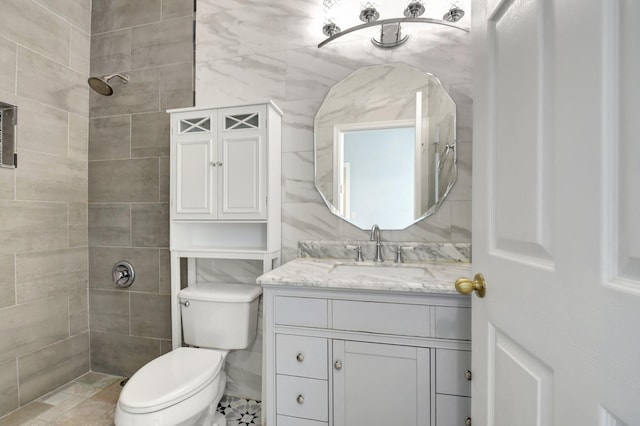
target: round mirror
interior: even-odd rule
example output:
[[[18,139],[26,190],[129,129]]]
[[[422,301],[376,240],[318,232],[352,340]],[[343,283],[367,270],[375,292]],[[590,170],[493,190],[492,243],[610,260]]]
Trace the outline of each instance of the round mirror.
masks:
[[[402,229],[436,212],[457,179],[456,156],[456,109],[455,104],[438,79],[432,75],[402,63],[391,63],[361,68],[335,85],[329,92],[318,111],[314,120],[315,142],[315,184],[332,213],[363,229],[367,229],[377,223],[381,229]]]

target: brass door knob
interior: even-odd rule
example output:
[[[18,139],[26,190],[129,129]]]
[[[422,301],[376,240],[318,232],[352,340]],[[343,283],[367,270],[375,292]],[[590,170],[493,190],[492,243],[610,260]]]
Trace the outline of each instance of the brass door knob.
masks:
[[[484,278],[482,274],[479,273],[475,275],[474,280],[466,278],[462,278],[458,279],[455,283],[455,288],[459,293],[467,295],[474,291],[476,292],[477,296],[481,298],[485,296],[486,290],[486,283]]]

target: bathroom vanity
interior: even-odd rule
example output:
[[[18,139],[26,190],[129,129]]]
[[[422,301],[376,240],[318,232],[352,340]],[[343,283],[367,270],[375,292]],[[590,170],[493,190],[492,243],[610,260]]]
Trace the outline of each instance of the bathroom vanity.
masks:
[[[458,277],[469,275],[470,263],[392,263],[352,262],[343,260],[299,258],[258,278],[264,289],[264,333],[267,369],[262,373],[266,384],[265,408],[267,425],[290,426],[418,425],[443,426],[470,425],[471,312],[469,299],[456,293],[453,283]]]

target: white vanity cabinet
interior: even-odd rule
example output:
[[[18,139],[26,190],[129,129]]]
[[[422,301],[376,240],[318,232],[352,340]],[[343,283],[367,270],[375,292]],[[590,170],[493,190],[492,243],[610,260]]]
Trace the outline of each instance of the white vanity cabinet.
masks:
[[[419,293],[393,293],[279,286],[264,286],[265,320],[264,324],[266,397],[263,403],[267,425],[290,426],[361,426],[415,425],[420,426],[465,426],[471,424],[470,413],[470,308],[468,299],[460,296]]]

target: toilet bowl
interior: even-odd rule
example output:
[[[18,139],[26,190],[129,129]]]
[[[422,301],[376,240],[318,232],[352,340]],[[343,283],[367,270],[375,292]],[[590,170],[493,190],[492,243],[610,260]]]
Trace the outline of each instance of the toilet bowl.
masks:
[[[183,331],[185,343],[199,347],[180,347],[149,362],[133,375],[122,390],[116,408],[114,420],[116,426],[226,426],[225,416],[217,412],[217,406],[224,392],[227,379],[224,366],[228,350],[246,348],[255,338],[257,327],[257,312],[261,288],[255,285],[239,284],[219,284],[201,285],[190,285],[178,293],[180,302]]]

